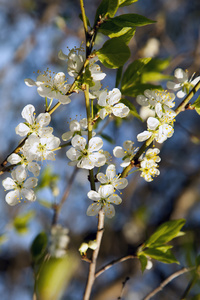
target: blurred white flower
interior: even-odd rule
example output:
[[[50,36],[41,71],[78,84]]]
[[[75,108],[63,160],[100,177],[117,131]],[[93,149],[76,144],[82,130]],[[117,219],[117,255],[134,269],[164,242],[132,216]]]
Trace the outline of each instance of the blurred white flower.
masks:
[[[51,232],[50,242],[49,251],[52,256],[58,258],[63,257],[65,254],[66,256],[67,246],[70,240],[68,234],[69,230],[67,228],[60,226],[62,225],[57,224],[52,227]]]

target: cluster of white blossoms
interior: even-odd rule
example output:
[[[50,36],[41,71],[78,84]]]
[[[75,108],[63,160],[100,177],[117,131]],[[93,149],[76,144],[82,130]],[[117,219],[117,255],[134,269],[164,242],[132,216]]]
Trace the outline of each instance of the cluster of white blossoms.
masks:
[[[36,197],[32,189],[37,185],[38,178],[34,178],[38,176],[41,168],[39,162],[46,160],[55,160],[55,155],[54,151],[59,147],[60,143],[60,139],[52,134],[53,130],[49,125],[51,118],[48,113],[42,113],[35,117],[35,110],[34,106],[29,104],[22,109],[22,116],[25,120],[25,122],[18,125],[15,130],[17,134],[23,137],[27,136],[25,142],[21,148],[19,153],[13,153],[8,157],[7,161],[12,165],[16,165],[16,167],[11,173],[12,178],[8,177],[2,182],[5,190],[15,190],[9,192],[6,196],[6,202],[10,205],[15,205],[20,202],[24,198],[30,201],[35,201]],[[27,179],[28,176],[30,171],[34,176]]]
[[[66,255],[68,243],[69,243],[70,239],[68,235],[69,230],[67,230],[69,229],[61,226],[62,225],[57,224],[53,226],[52,225],[51,232],[50,241],[49,252],[53,257],[60,258]]]
[[[88,198],[94,201],[88,208],[87,211],[87,215],[89,216],[93,216],[97,214],[102,209],[105,214],[108,218],[112,218],[115,214],[115,209],[113,205],[114,204],[119,205],[122,201],[121,197],[117,194],[115,193],[117,189],[118,190],[124,189],[128,184],[128,180],[124,178],[120,178],[120,175],[116,177],[116,170],[115,165],[112,164],[108,166],[106,170],[106,174],[102,173],[98,173],[97,176],[98,181],[101,183],[100,188],[99,186],[98,192],[92,190],[88,192]]]
[[[195,72],[193,75],[189,80],[188,76],[187,72],[186,72],[180,68],[177,68],[174,72],[175,82],[171,81],[167,82],[167,88],[171,90],[178,91],[177,93],[177,97],[180,98],[182,98],[188,94],[191,89],[199,82],[200,78],[200,76],[199,76],[194,79],[193,78],[195,74]]]
[[[148,129],[137,135],[137,140],[140,142],[144,141],[153,136],[155,140],[159,143],[163,143],[166,139],[171,137],[174,132],[173,125],[175,120],[176,112],[171,108],[175,106],[175,103],[172,101],[175,99],[175,95],[166,91],[150,90],[146,90],[143,95],[137,95],[136,100],[141,106],[147,106],[155,112],[155,117],[149,117],[147,120],[147,128]]]
[[[139,175],[145,179],[145,181],[149,182],[153,180],[152,177],[157,176],[161,173],[160,172],[158,169],[158,164],[156,163],[160,162],[161,159],[157,154],[161,153],[159,152],[161,151],[157,148],[149,148],[146,152],[145,156],[143,155],[139,158],[140,164],[140,171],[142,171],[141,175]]]

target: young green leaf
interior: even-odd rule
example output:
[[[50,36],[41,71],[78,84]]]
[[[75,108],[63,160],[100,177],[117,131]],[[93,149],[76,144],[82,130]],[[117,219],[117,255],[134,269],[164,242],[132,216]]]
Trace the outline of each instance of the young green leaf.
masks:
[[[124,74],[122,80],[122,84],[121,86],[122,92],[128,88],[134,85],[136,80],[138,79],[138,76],[140,76],[145,65],[149,63],[151,59],[152,58],[143,58],[141,59],[135,60],[134,62],[129,65]]]
[[[129,48],[124,42],[121,38],[112,38],[112,39],[105,42],[102,48],[97,51],[96,54],[97,54],[99,59],[106,67],[111,68],[117,68],[123,65],[128,59],[130,55],[130,51]]]
[[[149,248],[141,252],[141,254],[145,255],[162,262],[165,263],[175,263],[180,264],[174,256],[169,249],[165,252],[162,251],[158,249],[153,248]]]
[[[133,27],[144,26],[146,25],[155,23],[155,21],[149,19],[143,16],[136,14],[124,14],[113,18],[112,21],[117,25],[123,27]]]
[[[152,234],[150,238],[145,242],[144,247],[154,247],[157,245],[162,245],[170,241],[176,237],[180,236],[180,231],[183,226],[184,226],[185,222],[185,220],[184,219],[180,219],[178,220],[174,220],[166,222],[160,226],[158,228],[154,234]]]
[[[110,144],[114,144],[115,142],[115,140],[111,137],[106,134],[100,133],[102,134],[100,134],[102,138],[109,142]]]
[[[113,18],[115,14],[116,13],[119,6],[119,0],[102,0],[102,1],[97,9],[95,17],[95,25],[99,19],[100,20],[103,17],[107,16]]]
[[[195,108],[196,111],[199,115],[200,113],[200,96],[198,96],[198,97],[191,107]]]
[[[121,80],[123,68],[123,66],[122,66],[117,69],[116,78],[115,87],[117,88],[119,85]]]
[[[125,34],[127,32],[132,28],[130,27],[122,27],[115,24],[112,20],[113,19],[109,19],[100,26],[99,31],[100,32],[105,35],[110,37],[110,38],[114,37],[118,37]]]
[[[128,100],[124,98],[119,101],[123,103],[128,107],[129,107],[130,111],[130,112],[133,116],[137,118],[141,121],[142,121],[142,120],[137,111],[134,105]]]
[[[31,219],[35,216],[35,212],[34,211],[30,211],[26,213],[25,214],[16,216],[13,222],[13,225],[16,231],[20,234],[26,234],[28,231],[28,224]]]
[[[141,254],[138,256],[138,257],[140,261],[141,265],[142,273],[145,271],[148,261],[147,257],[145,255]]]
[[[137,0],[119,0],[119,5],[120,7],[127,6],[128,6],[134,3],[135,2],[139,1]]]
[[[87,16],[86,17],[87,24],[91,29],[91,25],[89,20]],[[82,22],[83,20],[82,14],[79,14],[79,18],[80,18]]]

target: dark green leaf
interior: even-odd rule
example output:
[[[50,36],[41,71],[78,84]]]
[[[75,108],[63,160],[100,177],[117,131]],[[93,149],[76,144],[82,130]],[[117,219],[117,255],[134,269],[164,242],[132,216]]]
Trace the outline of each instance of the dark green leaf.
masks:
[[[103,17],[107,16],[113,18],[115,14],[116,13],[119,6],[119,0],[102,0],[102,1],[97,9],[95,19],[95,25],[99,19],[100,20]]]
[[[113,18],[112,21],[117,25],[121,27],[134,27],[142,26],[150,24],[155,23],[155,21],[153,21],[143,16],[136,14],[124,14]]]
[[[37,262],[42,258],[44,254],[47,247],[47,245],[48,241],[47,236],[45,232],[41,232],[41,233],[37,235],[33,242],[31,246],[31,254],[34,261]]]
[[[130,27],[122,27],[117,25],[110,19],[102,24],[99,30],[99,32],[103,33],[105,35],[109,36],[110,38],[114,37],[118,37],[125,34],[126,33],[132,28]]]
[[[87,16],[86,17],[87,25],[91,28],[90,22]],[[80,18],[82,22],[83,20],[82,14],[79,14],[79,18]]]
[[[117,68],[123,65],[128,59],[130,55],[130,51],[129,48],[124,42],[121,38],[112,38],[112,39],[105,42],[102,48],[97,51],[96,54],[97,54],[99,59],[106,67],[111,68]]]
[[[152,248],[148,248],[150,249],[147,249],[141,252],[143,254],[157,260],[162,262],[165,263],[175,263],[179,264],[179,263],[171,252],[172,251],[168,250],[165,252],[162,251],[157,249]]]
[[[198,96],[198,97],[194,103],[192,103],[194,104],[190,106],[194,107],[197,113],[200,114],[200,96]]]
[[[125,6],[131,5],[133,3],[139,1],[137,0],[119,0],[119,5],[120,7]]]
[[[123,66],[122,66],[118,68],[117,71],[116,76],[116,80],[115,87],[117,88],[119,86],[120,82],[122,76]]]
[[[171,58],[170,60],[170,58],[164,59],[152,58],[150,62],[145,66],[145,71],[148,72],[154,71],[161,72],[167,68],[169,66]]]
[[[134,97],[136,97],[138,95],[143,94],[146,89],[157,89],[162,90],[162,87],[157,85],[147,84],[136,83],[135,85],[130,87],[126,89],[121,89],[123,95]]]
[[[180,231],[183,226],[184,226],[185,222],[185,220],[184,219],[180,219],[178,220],[174,220],[166,222],[160,226],[158,228],[154,234],[152,234],[150,238],[145,242],[144,246],[147,247],[151,246],[152,247],[158,245],[162,245],[170,241],[176,237],[177,237],[180,235]]]
[[[141,74],[143,69],[147,63],[148,64],[150,62],[151,58],[142,58],[144,59],[139,59],[134,61],[134,62],[129,65],[124,74],[122,80],[122,87],[121,85],[122,92],[132,86],[135,85],[135,82]]]
[[[142,121],[142,120],[137,111],[134,105],[128,100],[124,98],[119,101],[125,104],[125,105],[129,107],[130,111],[131,114],[135,117]]]
[[[121,35],[121,37],[127,45],[128,45],[130,41],[135,34],[135,30],[136,29],[132,28],[128,30],[125,34]]]
[[[139,255],[139,259],[141,264],[142,274],[145,270],[147,265],[148,260],[146,256],[144,255]]]

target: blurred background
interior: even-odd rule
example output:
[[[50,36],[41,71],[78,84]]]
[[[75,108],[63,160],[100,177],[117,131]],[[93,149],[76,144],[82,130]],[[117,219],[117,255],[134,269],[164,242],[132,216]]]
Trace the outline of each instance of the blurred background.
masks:
[[[153,261],[153,268],[142,275],[139,261],[131,260],[115,266],[101,275],[95,283],[92,299],[99,300],[113,300],[120,296],[122,284],[126,277],[130,278],[125,287],[123,300],[140,300],[172,273],[184,266],[188,266],[194,263],[200,249],[200,175],[200,118],[195,111],[187,111],[180,114],[176,119],[174,136],[161,145],[155,145],[161,148],[160,176],[150,183],[145,182],[137,171],[128,177],[129,185],[123,192],[123,203],[116,208],[116,217],[107,221],[98,263],[99,268],[112,260],[135,252],[139,245],[152,234],[157,226],[171,219],[185,218],[187,222],[184,228],[186,235],[174,241],[174,255],[182,262],[180,266],[175,264],[169,265]],[[57,54],[60,49],[67,54],[67,48],[79,47],[84,38],[84,31],[79,17],[80,9],[79,0],[0,0],[0,146],[0,158],[1,162],[16,147],[20,139],[15,133],[15,127],[22,121],[21,112],[25,105],[34,104],[37,114],[44,111],[44,99],[38,95],[36,89],[27,87],[24,83],[25,78],[35,79],[38,69],[42,72],[48,68],[55,72],[66,71],[66,63],[59,60]],[[34,281],[31,265],[30,247],[37,234],[43,231],[49,235],[53,217],[52,204],[60,202],[65,192],[74,169],[69,166],[64,149],[57,154],[56,163],[43,162],[43,184],[37,194],[37,201],[33,203],[26,203],[10,208],[5,201],[5,193],[2,186],[0,193],[0,232],[1,236],[0,259],[0,298],[4,300],[32,300]],[[132,5],[120,9],[119,13],[137,13],[156,21],[155,24],[138,28],[134,38],[130,41],[131,55],[130,62],[138,58],[150,56],[170,61],[163,73],[172,76],[175,68],[181,67],[191,75],[195,72],[199,73],[200,61],[200,2],[196,0],[189,1],[185,0],[140,0]],[[61,299],[66,300],[77,300],[82,299],[88,269],[87,262],[82,262],[78,250],[84,239],[94,239],[97,222],[97,217],[86,217],[87,206],[92,202],[86,197],[90,187],[86,171],[79,170],[66,201],[59,215],[58,222],[69,229],[70,242],[69,248],[74,254],[78,272],[72,276]],[[130,139],[138,146],[136,135],[146,129],[146,124],[135,118],[126,120],[119,127],[113,121],[107,125],[103,132],[115,141],[114,145],[105,140],[104,149],[111,152],[115,145],[122,145],[125,140]],[[51,125],[54,129],[54,134],[59,137],[68,130],[70,120],[75,118],[79,120],[85,116],[83,95],[75,95],[69,105],[60,107],[52,117]],[[180,300],[191,278],[187,273],[173,281],[152,299]],[[84,0],[86,13],[92,24],[96,10],[100,2],[96,0]],[[103,87],[114,88],[116,71],[100,67],[107,75],[103,82]],[[196,282],[186,299],[200,300],[200,285]],[[105,39],[104,35],[98,35],[96,49],[101,46]],[[56,188],[59,192],[57,196],[52,196],[52,188]],[[139,109],[134,97],[129,99]],[[52,179],[45,184],[45,176]],[[113,159],[118,167],[121,162]],[[9,175],[3,174],[2,180]],[[161,84],[166,87],[166,80]]]

